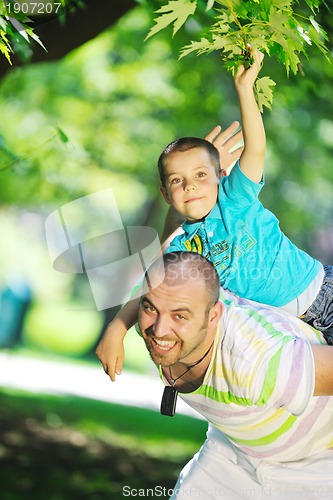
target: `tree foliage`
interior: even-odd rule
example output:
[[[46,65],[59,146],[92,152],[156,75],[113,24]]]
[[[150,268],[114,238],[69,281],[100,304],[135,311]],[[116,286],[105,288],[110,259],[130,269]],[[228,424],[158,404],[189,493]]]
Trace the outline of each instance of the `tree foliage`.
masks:
[[[12,70],[0,84],[0,106],[3,119],[0,125],[0,197],[1,205],[39,207],[44,210],[46,204],[58,205],[109,186],[119,195],[119,206],[129,223],[142,224],[147,213],[155,219],[146,223],[161,229],[166,208],[159,194],[156,161],[163,147],[177,137],[185,135],[203,136],[218,123],[226,127],[232,120],[239,119],[239,110],[231,75],[224,73],[217,50],[202,58],[186,57],[176,61],[180,51],[193,33],[193,24],[186,23],[173,39],[166,30],[142,43],[152,23],[153,14],[145,5],[131,11],[117,24],[92,41],[59,62],[30,65]],[[265,57],[265,71],[277,84],[274,93],[274,109],[264,115],[268,146],[266,186],[262,193],[263,203],[278,216],[285,231],[305,249],[313,244],[305,238],[316,228],[332,219],[333,171],[329,167],[333,151],[333,110],[332,91],[333,65],[327,63],[319,51],[314,51],[305,70],[306,78],[290,73],[289,78],[276,57]],[[333,32],[332,20],[326,19],[326,31]],[[155,201],[154,210],[147,210]],[[204,13],[200,23],[207,20]]]
[[[38,37],[34,32],[32,27],[29,26],[30,19],[24,13],[19,10],[12,11],[10,7],[14,5],[14,2],[0,1],[0,50],[11,65],[11,54],[14,50],[12,45],[17,44],[23,44],[25,40],[28,43],[30,37],[42,45],[42,43]]]
[[[239,107],[231,75],[224,71],[217,50],[201,58],[190,56],[177,60],[180,50],[194,33],[192,23],[186,23],[173,39],[167,29],[143,43],[152,23],[153,13],[145,4],[131,11],[115,25],[96,38],[59,61],[13,68],[0,83],[0,106],[2,119],[0,126],[0,211],[19,215],[21,222],[12,227],[19,231],[14,250],[9,244],[8,230],[4,227],[1,253],[4,257],[1,273],[24,268],[38,286],[38,294],[44,298],[68,296],[71,290],[67,275],[52,272],[48,256],[35,251],[34,243],[44,236],[43,219],[52,211],[70,201],[106,188],[113,189],[124,225],[149,225],[161,231],[167,207],[160,195],[156,163],[161,150],[175,138],[186,135],[203,136],[217,124],[225,126],[239,117]],[[332,90],[333,68],[316,50],[310,55],[305,78],[290,72],[289,77],[275,57],[265,57],[265,70],[277,83],[272,111],[263,114],[267,136],[267,153],[265,186],[261,193],[261,200],[278,218],[285,233],[302,248],[327,263],[332,263],[332,246],[328,230],[333,214],[333,171],[330,167],[333,150],[333,109]],[[80,282],[75,289],[92,301],[90,289]],[[333,33],[333,19],[324,19],[327,32]],[[42,221],[38,226],[35,217],[24,214],[25,210],[38,213]]]
[[[27,50],[28,44],[33,40],[46,50],[41,40],[34,30],[34,20],[41,20],[42,17],[49,19],[53,17],[60,17],[66,14],[67,10],[72,8],[78,4],[83,3],[79,0],[39,0],[38,2],[30,0],[23,1],[11,0],[0,0],[0,50],[11,65],[11,55],[14,53],[19,53],[23,55]]]
[[[196,11],[205,7],[206,12],[210,12],[209,22],[206,31],[206,35],[182,48],[180,58],[194,52],[200,54],[218,51],[221,55],[225,67],[234,74],[239,64],[251,65],[253,61],[252,51],[257,48],[270,56],[276,57],[278,61],[284,65],[288,76],[290,71],[295,74],[300,70],[303,56],[307,57],[308,46],[314,45],[322,55],[328,59],[328,49],[325,44],[328,39],[327,34],[316,19],[316,13],[320,5],[326,3],[320,0],[304,0],[297,3],[292,0],[246,0],[207,0],[204,6],[202,1],[192,0],[171,0],[155,12],[159,15],[155,18],[155,24],[150,30],[147,38],[151,37],[169,25],[173,23],[173,37],[187,21],[189,17],[194,15]],[[258,78],[256,85],[256,90],[259,107],[262,111],[263,106],[271,107],[273,96],[272,87],[276,83],[268,77]]]

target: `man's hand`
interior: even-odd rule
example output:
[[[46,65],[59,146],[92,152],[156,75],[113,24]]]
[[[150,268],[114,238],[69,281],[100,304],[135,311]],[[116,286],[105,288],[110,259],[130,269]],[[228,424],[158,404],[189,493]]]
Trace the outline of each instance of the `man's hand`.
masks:
[[[229,151],[234,148],[243,138],[242,130],[238,130],[238,132],[236,132],[240,125],[238,121],[234,121],[229,127],[222,131],[221,126],[217,126],[210,132],[206,135],[205,139],[214,144],[214,146],[219,150],[221,168],[224,170],[231,166],[234,162],[238,160],[243,150],[243,145],[239,146],[232,152]]]
[[[136,297],[126,303],[106,329],[101,340],[96,349],[96,354],[102,365],[106,374],[110,377],[112,381],[115,381],[117,375],[121,374],[124,358],[124,339],[128,330],[136,323],[138,314],[138,309],[140,297]]]
[[[109,324],[104,333],[103,336],[96,349],[96,354],[100,361],[106,374],[110,377],[112,381],[115,381],[117,375],[121,374],[124,358],[124,346],[123,344],[126,333],[126,329],[118,329],[116,319]]]

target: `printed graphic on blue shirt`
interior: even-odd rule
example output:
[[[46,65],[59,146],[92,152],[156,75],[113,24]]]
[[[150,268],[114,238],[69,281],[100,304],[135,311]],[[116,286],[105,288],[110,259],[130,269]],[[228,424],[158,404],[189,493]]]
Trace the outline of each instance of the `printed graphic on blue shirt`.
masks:
[[[242,257],[257,243],[255,238],[250,233],[244,223],[242,231],[238,236],[237,240],[231,247],[228,238],[219,241],[210,246],[206,239],[204,234],[200,234],[196,233],[193,237],[184,241],[184,246],[187,251],[198,253],[202,255],[212,262],[216,268],[219,275],[224,274],[225,276],[236,269],[238,267],[240,258]]]

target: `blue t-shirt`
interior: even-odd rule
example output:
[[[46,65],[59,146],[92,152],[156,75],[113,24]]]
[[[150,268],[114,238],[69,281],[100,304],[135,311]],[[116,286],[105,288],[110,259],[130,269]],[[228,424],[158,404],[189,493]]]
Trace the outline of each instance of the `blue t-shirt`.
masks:
[[[237,161],[229,176],[223,177],[220,181],[217,203],[205,219],[196,223],[185,222],[182,227],[185,233],[172,240],[167,252],[187,250],[200,253],[213,263],[219,275],[222,286],[238,295],[255,301],[280,307],[290,302],[300,295],[310,284],[319,271],[322,264],[295,246],[280,229],[278,219],[269,210],[265,209],[257,198],[264,182],[256,183],[249,179],[241,170]]]

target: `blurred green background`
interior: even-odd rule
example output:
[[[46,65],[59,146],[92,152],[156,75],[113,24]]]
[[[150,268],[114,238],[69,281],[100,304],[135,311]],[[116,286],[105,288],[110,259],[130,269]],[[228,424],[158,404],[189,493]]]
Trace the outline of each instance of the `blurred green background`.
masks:
[[[0,209],[1,231],[0,262],[0,347],[2,352],[68,360],[98,366],[93,353],[105,325],[116,310],[97,311],[86,276],[61,273],[53,270],[47,249],[44,224],[48,215],[66,203],[110,187],[115,194],[124,225],[145,225],[153,227],[161,234],[167,207],[160,196],[156,162],[163,147],[176,137],[186,135],[203,136],[217,124],[225,126],[240,116],[231,76],[222,68],[217,54],[199,57],[192,55],[178,61],[179,50],[201,27],[189,21],[184,31],[172,39],[168,30],[144,42],[152,22],[154,8],[158,2],[126,2],[127,7],[98,35],[62,57],[9,68],[6,59],[1,60],[0,101]],[[0,392],[2,434],[0,457],[1,498],[123,498],[121,487],[129,477],[136,488],[162,484],[172,487],[182,464],[197,450],[204,438],[205,423],[180,415],[170,421],[149,410],[130,409],[95,401],[22,393],[3,387]],[[276,82],[273,110],[263,112],[267,136],[266,184],[261,195],[262,203],[277,215],[285,233],[302,248],[326,263],[333,264],[333,174],[332,163],[333,141],[333,66],[310,48],[308,61],[304,61],[304,75],[286,77],[283,66],[266,56],[262,75],[270,75]],[[125,368],[152,375],[151,365],[139,337],[133,332],[126,340]],[[331,38],[333,27],[332,16],[323,16],[322,23]],[[62,24],[55,20],[57,28],[60,44]],[[76,30],[75,18],[64,21]],[[72,442],[72,434],[80,436],[78,445]],[[103,14],[96,11],[96,26]]]

